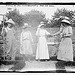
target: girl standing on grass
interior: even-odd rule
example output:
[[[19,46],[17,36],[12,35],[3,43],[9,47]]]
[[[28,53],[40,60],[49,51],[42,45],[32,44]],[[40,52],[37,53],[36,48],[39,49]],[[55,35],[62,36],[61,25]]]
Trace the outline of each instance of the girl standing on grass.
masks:
[[[33,41],[31,33],[29,30],[30,27],[26,22],[23,27],[23,28],[20,38],[20,45],[21,43],[20,48],[20,53],[25,55],[28,59],[28,61],[30,61],[30,57],[33,53],[32,48],[32,43]]]
[[[49,53],[47,43],[46,36],[49,35],[50,35],[50,33],[46,31],[45,27],[44,22],[41,22],[40,25],[39,24],[36,34],[38,43],[37,41],[37,47],[36,56],[36,60],[49,60]]]
[[[57,55],[57,59],[65,61],[73,61],[73,52],[72,39],[71,38],[73,34],[71,24],[68,20],[65,19],[61,21],[62,26],[63,25],[62,29],[58,32],[53,35],[56,35],[61,34],[61,41],[59,47],[58,54]]]

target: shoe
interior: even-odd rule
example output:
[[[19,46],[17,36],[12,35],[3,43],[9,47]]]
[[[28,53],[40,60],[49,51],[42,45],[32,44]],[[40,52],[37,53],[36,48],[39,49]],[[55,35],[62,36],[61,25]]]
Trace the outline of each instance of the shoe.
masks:
[[[45,59],[41,59],[40,61],[45,61]]]

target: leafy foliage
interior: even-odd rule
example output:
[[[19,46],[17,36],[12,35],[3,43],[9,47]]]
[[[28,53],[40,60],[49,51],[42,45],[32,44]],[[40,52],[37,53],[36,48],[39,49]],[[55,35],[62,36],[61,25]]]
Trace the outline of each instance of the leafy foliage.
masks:
[[[11,11],[5,15],[8,17],[9,20],[10,18],[17,24],[15,25],[22,26],[23,22],[23,16],[22,18],[23,14],[22,16],[17,9],[13,9],[15,10]]]
[[[64,16],[69,17],[69,20],[72,21],[73,21],[74,12],[66,9],[65,8],[63,9],[57,9],[57,10],[52,17],[53,17],[51,20],[50,25],[54,27],[54,26],[58,27],[56,26],[60,26],[60,23],[62,19],[56,20],[56,18],[60,18],[62,16],[66,17]]]
[[[36,10],[31,10],[31,11],[25,14],[24,13],[23,19],[24,17],[24,22],[28,23],[30,25],[35,27],[42,21],[46,21],[45,16],[46,15],[41,12]]]
[[[26,13],[23,15],[21,15],[17,9],[13,9],[15,10],[11,11],[5,15],[8,17],[9,20],[11,18],[16,24],[16,26],[20,26],[19,27],[23,25],[23,23],[27,23],[33,27],[34,25],[34,27],[38,26],[41,21],[44,21],[46,24],[48,22],[46,18],[45,19],[45,14],[42,12],[35,10],[31,10],[31,11]]]

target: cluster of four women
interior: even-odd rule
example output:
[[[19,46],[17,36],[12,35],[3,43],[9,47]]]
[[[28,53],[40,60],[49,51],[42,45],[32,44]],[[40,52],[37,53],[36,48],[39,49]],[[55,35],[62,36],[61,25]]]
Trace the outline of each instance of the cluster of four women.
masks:
[[[71,24],[69,20],[67,19],[63,19],[61,22],[61,24],[60,31],[59,31],[54,34],[50,34],[45,28],[44,22],[40,22],[40,24],[37,29],[36,34],[37,40],[37,44],[36,57],[35,58],[36,60],[49,59],[49,53],[47,43],[46,36],[48,35],[52,37],[55,36],[60,35],[61,37],[61,43],[60,41],[59,46],[57,54],[57,59],[65,61],[73,61],[73,49],[71,36],[73,35]],[[31,55],[33,55],[32,45],[33,41],[32,35],[30,31],[29,32],[29,28],[32,26],[29,26],[26,22],[22,28],[22,31],[20,37],[20,53],[28,56]],[[8,44],[7,42],[8,48],[7,46],[8,50],[7,48],[7,53],[9,53],[12,47],[12,43],[14,42],[14,38],[16,38],[14,36],[13,27],[11,27],[12,25],[11,24],[15,25],[14,24],[14,21],[11,19],[10,19],[7,21],[8,25],[5,29],[7,33],[7,40]],[[14,54],[15,54],[13,49],[11,53],[12,57],[12,59],[13,61],[15,57]]]

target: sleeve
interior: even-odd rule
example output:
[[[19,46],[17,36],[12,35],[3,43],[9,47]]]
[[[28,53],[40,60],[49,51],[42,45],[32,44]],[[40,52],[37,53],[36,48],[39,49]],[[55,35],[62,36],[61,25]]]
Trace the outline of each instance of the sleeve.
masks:
[[[4,28],[3,26],[1,33],[1,35],[3,35],[4,29]]]
[[[39,36],[39,27],[36,32],[36,41],[38,44]]]
[[[68,33],[72,35],[73,34],[72,27],[69,27],[68,31],[70,32]]]
[[[7,33],[5,28],[2,28],[1,36],[2,34],[2,36],[6,36]]]
[[[22,34],[21,32],[20,39],[20,44],[22,44]]]
[[[46,35],[50,35],[50,33],[46,30],[45,29]]]
[[[60,28],[60,30],[53,35],[57,35],[61,33],[62,33],[63,29],[64,28]]]
[[[33,41],[33,40],[31,32],[30,33],[30,39],[32,43]]]
[[[39,27],[36,32],[36,36],[38,36],[39,32]]]

